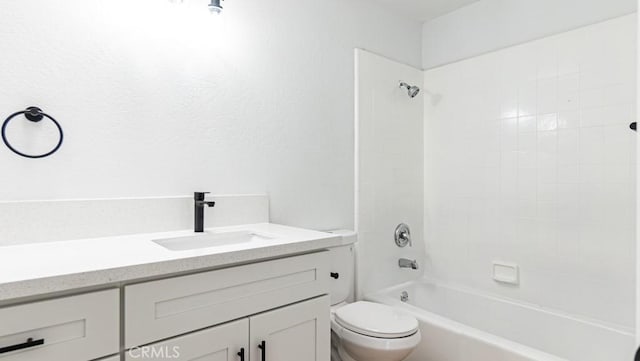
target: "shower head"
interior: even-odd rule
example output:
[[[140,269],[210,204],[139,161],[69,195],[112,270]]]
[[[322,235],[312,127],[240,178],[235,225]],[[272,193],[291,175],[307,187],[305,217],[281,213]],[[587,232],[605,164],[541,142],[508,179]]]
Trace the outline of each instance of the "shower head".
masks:
[[[420,88],[416,86],[412,86],[404,82],[401,82],[400,84],[400,88],[406,88],[409,96],[410,98],[414,98],[419,94],[421,90]]]

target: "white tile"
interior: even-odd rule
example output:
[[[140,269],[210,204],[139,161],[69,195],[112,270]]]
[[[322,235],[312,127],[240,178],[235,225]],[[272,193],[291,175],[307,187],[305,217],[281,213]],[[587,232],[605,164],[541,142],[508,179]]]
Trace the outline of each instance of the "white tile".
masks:
[[[557,37],[558,59],[558,70],[559,74],[569,74],[578,72],[580,69],[580,63],[582,56],[582,47],[584,40],[584,33],[579,31],[573,31],[562,34]]]
[[[634,281],[621,275],[635,273],[635,184],[637,135],[628,129],[628,124],[636,119],[636,21],[634,17],[609,21],[497,52],[491,56],[466,60],[464,73],[446,65],[438,70],[442,82],[447,84],[442,108],[425,120],[431,132],[424,153],[436,164],[427,173],[427,180],[437,185],[430,193],[431,202],[456,204],[435,209],[429,206],[426,224],[437,235],[434,274],[488,294],[499,294],[547,308],[607,322],[628,323],[621,315],[635,313],[634,305],[621,302],[635,286]],[[491,62],[496,81],[485,81],[483,94],[495,94],[500,107],[499,142],[495,132],[487,131],[488,122],[466,134],[460,131],[470,114],[486,112],[476,100],[463,97],[471,83],[455,80],[485,71]],[[517,260],[523,269],[521,287],[507,290],[495,286],[486,275],[486,266],[492,256]],[[560,344],[541,329],[535,341],[557,345],[564,352],[578,350],[567,359],[593,360],[605,359],[586,355],[568,339]],[[609,297],[617,309],[613,313],[607,304]],[[492,361],[503,356],[491,354]]]
[[[523,168],[535,168],[537,163],[537,133],[520,133],[518,139],[518,167]]]
[[[575,91],[580,89],[580,72],[574,72],[576,73],[564,74],[558,77],[558,91],[560,95],[563,92],[571,91]]]
[[[631,158],[630,159],[631,151],[635,148],[633,145],[632,140],[636,135],[629,130],[626,126],[619,125],[617,126],[608,126],[604,127],[604,162],[610,165],[617,165],[619,164],[626,165],[630,164]]]
[[[561,165],[577,165],[579,161],[580,157],[579,150],[579,129],[562,129],[558,131],[558,163]]]
[[[501,151],[512,151],[517,150],[518,138],[518,118],[508,118],[502,120],[501,133],[501,137],[500,141],[501,145]]]
[[[544,181],[545,182],[539,182],[537,186],[537,197],[538,201],[544,202],[553,201],[557,201],[558,193],[558,184],[556,183]],[[557,170],[552,170],[552,172],[557,174]]]
[[[616,183],[635,183],[634,177],[635,167],[630,166],[630,164],[605,164],[604,167],[604,172],[606,175],[605,182]]]
[[[630,103],[634,102],[636,99],[636,82],[627,82],[608,86],[603,89],[604,95],[603,101],[605,106],[612,105],[616,105]]]
[[[537,114],[554,113],[558,111],[558,97],[558,80],[554,77],[555,78],[544,79],[540,79],[537,84],[538,88],[537,93],[537,108],[536,110]]]
[[[500,108],[501,118],[513,118],[518,116],[518,90],[516,86],[511,87],[506,87],[500,90]]]
[[[537,135],[537,140],[538,142],[537,149],[539,153],[556,154],[558,150],[558,133],[550,129],[546,129],[551,131],[540,131]],[[551,123],[546,123],[542,125],[545,128],[552,128],[548,126]],[[555,120],[555,117],[551,118]],[[552,121],[548,120],[550,122]]]
[[[537,120],[538,124],[538,131],[545,131],[556,130],[558,127],[558,118],[557,113],[551,113],[549,114],[545,114],[539,115]]]
[[[537,205],[534,201],[526,199],[519,199],[516,201],[517,213],[517,217],[520,218],[535,219],[537,216]]]
[[[512,169],[507,170],[503,169],[500,175],[500,194],[501,198],[507,200],[516,198],[518,194],[518,173],[517,169],[510,170]]]
[[[518,151],[535,151],[537,148],[537,142],[538,134],[534,132],[530,132],[526,133],[520,133],[518,136]]]
[[[582,88],[585,89],[601,88],[606,86],[610,84],[611,80],[609,75],[612,70],[605,66],[594,66],[594,67],[582,69],[580,76],[580,83]]]
[[[573,111],[561,110],[558,114],[558,128],[565,129],[572,128],[576,128],[580,126],[580,115],[579,111]]]
[[[570,74],[559,78],[558,83],[558,110],[561,112],[574,111],[578,109],[580,104],[579,99],[579,74]]]
[[[537,112],[537,81],[529,81],[523,85],[519,88],[518,95],[518,116],[526,116],[535,115]]]
[[[580,174],[579,167],[576,163],[576,165],[560,165],[558,168],[558,183],[576,183],[580,182]]]
[[[539,167],[538,170],[538,176],[539,188],[541,184],[545,184],[555,186],[558,182],[558,169],[557,164],[552,164],[551,166]]]
[[[604,183],[605,179],[604,166],[600,164],[581,164],[579,170],[580,168],[580,181],[583,183]]]
[[[558,51],[556,41],[541,41],[536,45],[537,67],[537,75],[538,79],[544,79],[553,78],[558,76]]]
[[[581,114],[581,118],[580,127],[586,127],[601,126],[605,124],[610,115],[609,114],[611,109],[607,107],[598,107],[594,108],[590,108],[582,109]]]
[[[518,174],[518,197],[522,199],[536,199],[537,195],[537,180],[538,174],[537,170],[534,166],[533,168],[523,168],[519,169]]]
[[[537,118],[534,116],[522,116],[518,118],[518,131],[522,133],[523,132],[535,132],[537,129]]]
[[[580,101],[580,106],[585,108],[589,108],[602,107],[606,105],[606,92],[604,88],[587,88],[589,89],[584,89],[580,91],[579,95]]]
[[[634,101],[630,103],[622,103],[617,105],[605,107],[602,111],[602,115],[604,119],[604,125],[610,125],[614,124],[619,125],[627,125],[634,121],[636,116],[636,105]]]
[[[521,247],[526,247],[527,249],[531,249],[537,240],[537,222],[535,218],[517,218],[517,245]]]
[[[604,136],[603,127],[592,127],[590,128],[584,128],[580,129],[580,162],[586,164],[601,164],[604,160]]]

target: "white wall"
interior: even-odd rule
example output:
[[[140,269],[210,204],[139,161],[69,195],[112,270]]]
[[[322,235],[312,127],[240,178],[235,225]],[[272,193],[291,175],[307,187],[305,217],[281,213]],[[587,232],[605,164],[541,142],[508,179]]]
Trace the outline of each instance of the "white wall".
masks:
[[[482,0],[426,23],[423,27],[423,68],[427,69],[514,45],[537,39],[634,12],[637,8],[636,0],[506,0]]]
[[[85,200],[66,200],[0,202],[0,246],[63,241],[104,237],[194,229],[194,216],[193,195],[178,197],[97,199]],[[269,199],[267,195],[210,195],[216,201],[215,208],[207,208],[204,213],[204,223],[207,228],[269,222]]]
[[[365,51],[356,50],[356,138],[358,160],[356,186],[357,230],[359,234],[358,255],[358,278],[359,296],[393,285],[421,277],[424,263],[423,212],[423,114],[424,106],[421,94],[412,99],[407,95],[407,91],[399,88],[399,81],[422,87],[423,73],[417,69]],[[397,248],[394,239],[394,232],[399,223],[406,223],[411,227],[413,247]],[[400,269],[397,262],[401,257],[419,260],[420,270]]]
[[[633,332],[635,305],[635,248],[636,134],[627,128],[636,115],[636,15],[623,17],[428,71],[425,76],[426,101],[425,126],[426,196],[425,223],[428,253],[431,263],[425,273],[442,281],[468,287],[482,293],[503,296],[609,325],[623,332]],[[492,261],[514,262],[521,267],[521,283],[517,288],[492,281]]]
[[[0,200],[136,197],[185,195],[197,190],[208,190],[217,194],[270,193],[272,221],[320,229],[353,227],[353,48],[357,46],[384,53],[416,66],[420,64],[420,24],[399,18],[374,5],[360,1],[262,0],[227,1],[225,14],[217,18],[207,13],[205,0],[193,0],[198,6],[171,4],[169,0],[74,0],[60,1],[26,0],[17,1],[3,0],[0,15],[0,113],[3,118],[30,105],[38,105],[60,120],[66,132],[66,142],[58,154],[46,160],[30,160],[19,158],[0,145]],[[28,150],[41,150],[54,141],[46,124],[33,125],[19,118],[8,130],[15,143]]]

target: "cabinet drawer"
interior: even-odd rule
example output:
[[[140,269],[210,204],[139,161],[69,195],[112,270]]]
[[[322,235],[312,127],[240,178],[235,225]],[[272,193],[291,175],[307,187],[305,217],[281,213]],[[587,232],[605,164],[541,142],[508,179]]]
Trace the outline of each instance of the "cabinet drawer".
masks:
[[[229,268],[203,273],[128,286],[125,289],[125,348],[147,344],[151,342],[211,326],[328,293],[328,252],[321,252],[311,254]]]
[[[235,361],[240,360],[240,354],[244,355],[244,360],[248,361],[249,320],[245,319],[211,328],[146,346],[132,348],[125,352],[125,361],[145,360],[150,361],[177,360]]]
[[[50,360],[83,361],[94,359],[119,352],[119,327],[120,311],[118,290],[104,291],[4,308],[0,308],[0,346],[5,352],[0,353],[0,361],[31,361]]]

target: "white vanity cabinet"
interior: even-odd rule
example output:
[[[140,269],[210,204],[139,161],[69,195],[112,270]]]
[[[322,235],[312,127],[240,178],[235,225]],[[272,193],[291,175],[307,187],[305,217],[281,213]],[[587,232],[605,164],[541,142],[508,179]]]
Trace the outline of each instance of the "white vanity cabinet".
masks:
[[[329,361],[330,345],[329,254],[325,251],[311,253],[135,284],[124,285],[119,288],[0,308],[0,361],[83,361],[94,360],[107,361],[164,360],[193,361]]]
[[[328,361],[330,348],[329,297],[324,296],[246,318],[149,345],[131,348],[125,352],[125,361],[133,361],[141,359],[152,361],[167,361],[171,360],[188,361]]]
[[[126,286],[124,295],[125,315],[125,344],[126,354],[139,351],[141,345],[150,345],[156,352],[165,352],[167,347],[177,347],[181,352],[180,361],[202,360],[217,361],[329,361],[330,347],[330,301],[328,296],[330,275],[328,251],[255,263],[190,275]],[[156,360],[170,360],[165,355]],[[134,361],[130,354],[125,361]],[[159,340],[168,340],[155,344]],[[237,354],[244,349],[244,354]]]
[[[242,318],[312,298],[328,294],[329,288],[329,256],[327,251],[233,267],[219,270],[132,285],[125,287],[125,348],[131,348]],[[328,306],[325,313],[329,313]]]
[[[56,299],[0,308],[0,361],[38,361],[47,360],[86,361],[119,353],[120,310],[119,289],[109,290]]]

